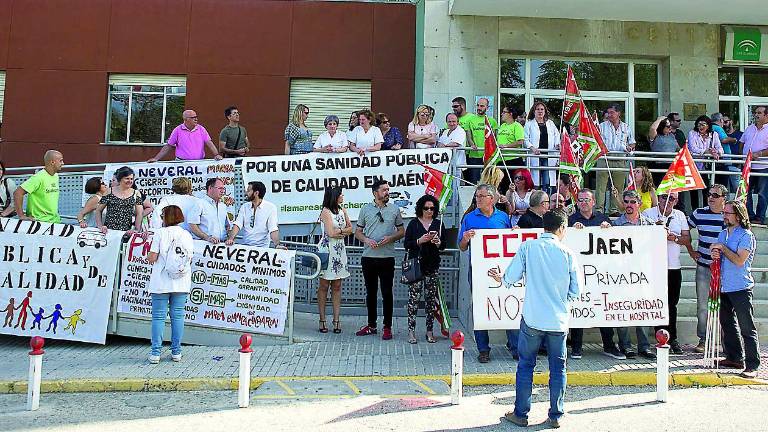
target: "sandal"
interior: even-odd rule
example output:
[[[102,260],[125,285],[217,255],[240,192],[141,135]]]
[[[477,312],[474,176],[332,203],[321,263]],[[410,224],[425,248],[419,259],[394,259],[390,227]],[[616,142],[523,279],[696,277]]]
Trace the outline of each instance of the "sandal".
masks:
[[[417,342],[417,340],[414,332],[409,332],[409,336],[408,343],[411,344],[416,344]]]
[[[321,333],[328,333],[328,329],[326,326],[326,321],[324,320],[319,320],[319,327],[318,331]]]
[[[427,333],[426,336],[426,341],[429,343],[436,343],[436,340],[433,334]]]
[[[338,334],[342,333],[342,330],[340,326],[340,320],[333,320],[332,323],[334,327],[333,332],[334,334]]]

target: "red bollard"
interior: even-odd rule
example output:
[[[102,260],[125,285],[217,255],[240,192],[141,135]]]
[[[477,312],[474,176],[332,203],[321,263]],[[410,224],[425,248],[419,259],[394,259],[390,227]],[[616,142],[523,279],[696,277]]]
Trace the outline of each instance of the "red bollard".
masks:
[[[452,354],[451,392],[451,404],[455,406],[459,404],[463,395],[463,359],[464,349],[463,344],[465,336],[461,331],[457,330],[450,336],[453,343],[451,348]]]
[[[31,337],[30,346],[33,350],[29,352],[30,365],[29,370],[27,400],[27,410],[33,411],[38,409],[39,407],[41,380],[42,359],[44,352],[43,348],[45,339],[39,336]]]
[[[251,348],[252,338],[250,334],[245,333],[240,337],[239,342],[241,346],[239,350],[240,355],[239,362],[238,404],[241,409],[249,406],[250,379],[251,371],[250,363],[252,350]]]
[[[658,344],[656,345],[657,353],[657,401],[663,402],[667,402],[667,396],[669,385],[669,352],[670,346],[666,343],[669,341],[670,335],[667,330],[662,329],[656,332],[656,337]]]

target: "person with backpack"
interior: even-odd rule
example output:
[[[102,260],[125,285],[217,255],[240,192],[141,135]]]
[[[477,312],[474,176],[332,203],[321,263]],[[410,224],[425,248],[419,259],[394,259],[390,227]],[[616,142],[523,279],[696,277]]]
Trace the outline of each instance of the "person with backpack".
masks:
[[[185,221],[181,208],[175,205],[168,205],[162,209],[161,217],[163,221],[163,227],[155,229],[147,260],[153,266],[147,290],[151,293],[152,314],[151,335],[151,350],[148,359],[151,364],[159,364],[166,318],[170,309],[171,331],[171,359],[176,362],[181,361],[181,343],[184,327],[185,305],[191,286],[191,263],[194,250],[193,237],[179,225]]]

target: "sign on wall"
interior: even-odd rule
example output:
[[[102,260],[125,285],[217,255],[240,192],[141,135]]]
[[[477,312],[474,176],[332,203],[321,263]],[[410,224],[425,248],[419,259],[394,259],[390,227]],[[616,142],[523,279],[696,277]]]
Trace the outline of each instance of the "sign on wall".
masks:
[[[2,319],[0,333],[22,336],[41,336],[49,338],[105,344],[108,319],[122,232],[114,230],[104,234],[94,229],[82,229],[76,226],[15,219],[0,218],[0,312]]]
[[[289,295],[293,278],[291,267],[295,252],[287,250],[262,248],[240,245],[226,246],[196,240],[192,266],[192,287],[186,304],[185,321],[190,324],[275,335],[283,335],[287,318]],[[120,289],[117,306],[118,312],[147,317],[151,317],[151,296],[148,289],[152,266],[147,263],[147,256],[152,240],[151,233],[146,239],[137,234],[132,235],[123,258]]]
[[[575,253],[584,290],[571,305],[570,328],[648,326],[668,324],[666,233],[662,226],[644,227],[626,227],[567,229],[564,244]],[[509,287],[498,283],[486,274],[492,268],[497,268],[503,274],[523,241],[536,240],[543,231],[538,229],[518,229],[514,230],[479,230],[471,242],[473,313],[475,329],[519,329],[526,289],[523,279]]]
[[[403,217],[415,217],[415,202],[424,194],[425,186],[423,178],[424,168],[418,164],[424,164],[442,171],[447,172],[451,159],[452,149],[439,149],[387,151],[368,153],[363,157],[351,152],[336,154],[313,153],[301,155],[256,157],[244,158],[242,164],[244,185],[252,181],[260,181],[265,184],[267,191],[265,199],[277,205],[280,224],[312,223],[317,221],[321,210],[324,191],[326,187],[341,186],[344,190],[345,206],[351,219],[357,220],[360,209],[373,200],[371,186],[378,178],[390,182],[390,201],[399,206]]]

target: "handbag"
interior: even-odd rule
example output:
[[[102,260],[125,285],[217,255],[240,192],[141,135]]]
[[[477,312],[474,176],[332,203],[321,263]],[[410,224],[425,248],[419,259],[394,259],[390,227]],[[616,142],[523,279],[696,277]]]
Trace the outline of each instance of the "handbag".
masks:
[[[410,251],[406,251],[402,264],[401,269],[402,270],[401,283],[406,284],[414,284],[423,280],[424,279],[424,275],[421,269],[421,258],[419,253],[414,256],[410,256]]]
[[[324,232],[318,243],[314,245],[315,249],[313,253],[319,257],[320,261],[320,270],[322,271],[327,269],[329,261],[329,256],[330,254],[328,248],[327,243],[323,246],[323,242],[326,238],[325,234]],[[299,265],[307,267],[313,267],[315,260],[311,256],[299,256]],[[309,234],[310,239],[314,234],[315,230],[319,224],[320,220],[320,215],[318,218]]]

